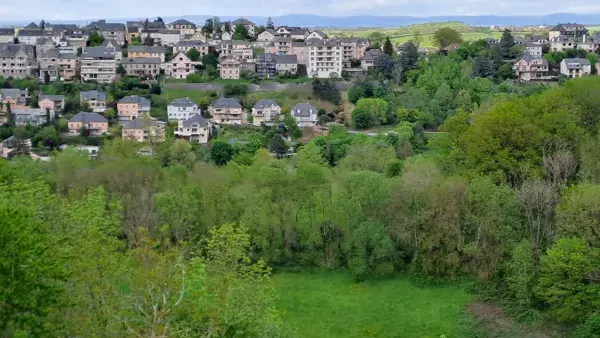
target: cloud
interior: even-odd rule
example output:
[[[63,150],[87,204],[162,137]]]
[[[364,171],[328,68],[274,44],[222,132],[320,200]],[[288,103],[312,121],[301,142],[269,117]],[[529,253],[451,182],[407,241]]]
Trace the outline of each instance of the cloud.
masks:
[[[282,0],[275,2],[271,0],[233,0],[220,2],[205,0],[195,2],[187,1],[169,6],[162,0],[3,0],[4,4],[0,5],[0,21],[17,21],[32,20],[39,21],[42,17],[48,21],[67,20],[88,20],[100,18],[140,18],[160,16],[169,17],[187,15],[254,16],[275,16],[289,14],[313,14],[327,16],[368,15],[439,16],[444,15],[540,15],[549,14],[559,11],[563,13],[587,14],[600,12],[600,2],[596,0],[571,0],[567,2],[556,0],[506,0],[500,1],[478,0],[308,0],[304,1],[292,0]]]

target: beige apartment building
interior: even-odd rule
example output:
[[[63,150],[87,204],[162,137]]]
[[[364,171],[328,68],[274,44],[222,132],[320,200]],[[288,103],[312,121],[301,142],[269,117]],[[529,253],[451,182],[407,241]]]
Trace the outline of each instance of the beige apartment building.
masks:
[[[308,76],[312,77],[323,78],[340,77],[342,70],[342,47],[339,41],[333,40],[313,40],[309,46],[308,44],[309,58],[309,62],[307,69]]]
[[[135,58],[126,58],[121,62],[127,74],[135,76],[145,75],[153,78],[160,74],[161,64],[162,64],[160,58],[144,57],[139,57]]]
[[[245,119],[242,105],[234,98],[226,98],[222,97],[214,101],[211,106],[209,106],[208,110],[211,115],[214,122],[220,124],[227,124],[238,125],[243,123]]]
[[[229,55],[220,60],[220,77],[224,79],[239,79],[242,67],[242,62],[237,56]]]
[[[122,138],[128,140],[139,142],[147,142],[151,143],[164,142],[165,138],[165,123],[160,121],[153,120],[149,118],[142,118],[127,122],[123,127],[122,132]]]
[[[281,107],[273,100],[259,100],[252,109],[253,125],[258,126],[265,125],[270,126],[274,125],[276,119],[281,113]]]
[[[33,73],[36,68],[36,61],[34,57],[33,45],[15,44],[0,44],[0,76],[4,77],[23,78],[27,77],[33,74]]]
[[[81,59],[81,80],[84,82],[90,82],[94,81],[100,83],[111,83],[115,79],[117,65],[116,62],[116,51],[114,47],[84,47]]]
[[[61,53],[56,49],[50,49],[40,57],[40,74],[39,79],[43,82],[47,73],[52,81],[60,79],[65,81],[69,81],[73,79],[77,73],[78,69],[77,55],[70,53]]]
[[[165,48],[161,46],[128,46],[127,51],[127,58],[158,58],[161,62],[165,63]]]

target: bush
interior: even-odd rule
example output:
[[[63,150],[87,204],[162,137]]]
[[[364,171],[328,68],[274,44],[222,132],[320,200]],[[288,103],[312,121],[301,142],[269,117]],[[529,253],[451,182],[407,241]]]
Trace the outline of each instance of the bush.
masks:
[[[248,85],[244,84],[226,84],[224,87],[224,94],[229,96],[232,95],[243,95],[247,93],[248,91]]]
[[[574,338],[595,338],[600,337],[600,313],[594,313],[588,317],[584,323],[578,325],[574,333]]]
[[[200,73],[195,73],[188,75],[186,79],[186,82],[191,83],[201,83],[205,82],[204,79],[203,75]]]

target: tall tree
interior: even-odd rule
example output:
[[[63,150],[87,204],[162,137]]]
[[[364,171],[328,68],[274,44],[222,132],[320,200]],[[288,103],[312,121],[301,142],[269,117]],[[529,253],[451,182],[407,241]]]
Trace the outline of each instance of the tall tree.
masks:
[[[502,55],[505,58],[510,58],[512,57],[511,52],[511,48],[516,45],[515,44],[514,38],[510,30],[506,28],[503,32],[500,42],[500,47]]]
[[[272,20],[271,17],[268,17],[265,27],[267,28],[265,29],[273,29],[275,28]]]
[[[186,54],[187,57],[191,59],[190,60],[195,62],[200,60],[200,55],[199,51],[195,48],[191,48]]]
[[[444,27],[434,32],[432,39],[436,46],[440,48],[444,48],[452,44],[459,44],[463,42],[462,36],[459,32],[452,28]]]
[[[202,28],[202,31],[207,35],[209,35],[213,33],[214,23],[212,18],[207,18],[204,25]]]
[[[243,24],[239,24],[235,26],[234,40],[245,40],[249,38],[249,34],[247,29]]]
[[[393,55],[394,51],[394,50],[393,46],[389,37],[386,37],[386,39],[383,48],[383,52],[387,55],[391,57]]]

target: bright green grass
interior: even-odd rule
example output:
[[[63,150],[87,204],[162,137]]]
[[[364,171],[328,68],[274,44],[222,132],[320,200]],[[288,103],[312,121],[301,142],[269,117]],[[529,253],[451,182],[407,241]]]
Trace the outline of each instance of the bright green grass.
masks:
[[[301,337],[317,338],[322,337],[399,337],[405,338],[418,337],[457,337],[462,310],[471,299],[469,294],[457,287],[431,287],[421,288],[414,285],[405,278],[357,283],[346,273],[320,272],[318,273],[276,273],[273,278],[279,298],[277,304],[283,313],[283,320],[296,327]]]

